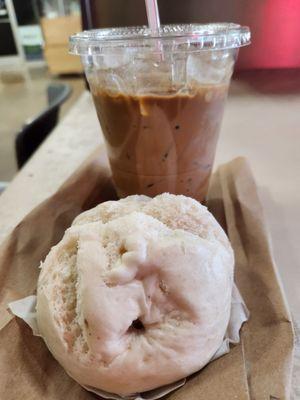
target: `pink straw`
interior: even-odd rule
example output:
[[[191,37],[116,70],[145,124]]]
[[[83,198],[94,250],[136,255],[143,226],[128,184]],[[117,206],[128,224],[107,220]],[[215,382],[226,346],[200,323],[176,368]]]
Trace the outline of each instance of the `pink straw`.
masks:
[[[146,7],[147,13],[148,24],[152,34],[154,34],[158,32],[160,25],[160,20],[157,2],[157,0],[145,0]]]

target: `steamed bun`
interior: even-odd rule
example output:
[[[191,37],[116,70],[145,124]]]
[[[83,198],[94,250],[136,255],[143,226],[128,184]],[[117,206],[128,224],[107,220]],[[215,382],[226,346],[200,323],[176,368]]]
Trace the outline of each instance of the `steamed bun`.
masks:
[[[109,392],[124,395],[145,391],[174,382],[195,372],[207,364],[221,344],[229,321],[233,278],[233,253],[226,235],[208,210],[190,197],[163,194],[152,199],[144,196],[131,196],[121,200],[103,203],[77,217],[60,242],[52,248],[42,265],[37,292],[37,317],[39,329],[49,349],[70,376],[84,386],[91,386]]]

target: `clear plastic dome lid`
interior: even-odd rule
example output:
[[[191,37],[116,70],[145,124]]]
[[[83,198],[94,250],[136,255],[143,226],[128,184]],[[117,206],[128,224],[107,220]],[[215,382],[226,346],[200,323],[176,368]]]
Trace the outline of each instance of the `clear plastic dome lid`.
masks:
[[[153,35],[150,29],[146,26],[119,28],[110,28],[84,31],[71,36],[69,42],[69,49],[70,53],[80,55],[89,55],[100,54],[110,49],[114,51],[121,50],[125,48],[134,48],[142,52],[151,51],[158,41],[166,48],[172,51],[187,51],[218,50],[242,47],[250,43],[250,31],[248,27],[230,23],[212,23],[210,24],[192,24],[170,25],[162,25],[157,33]]]

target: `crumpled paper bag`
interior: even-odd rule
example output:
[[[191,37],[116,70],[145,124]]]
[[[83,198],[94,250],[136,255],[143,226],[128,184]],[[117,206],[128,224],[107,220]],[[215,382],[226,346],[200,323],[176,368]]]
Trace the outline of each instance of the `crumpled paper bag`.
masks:
[[[209,400],[224,399],[255,400],[289,399],[293,351],[293,333],[291,321],[282,292],[278,283],[263,216],[254,181],[246,161],[240,158],[220,167],[213,177],[207,204],[228,234],[234,249],[236,262],[235,271],[235,280],[249,310],[251,317],[241,330],[241,342],[232,348],[229,353],[208,364],[204,369],[188,378],[186,384],[164,398],[171,400]],[[60,240],[65,230],[79,213],[100,202],[115,198],[105,153],[101,148],[65,182],[56,194],[37,207],[17,226],[0,248],[0,399],[11,400],[23,399],[25,392],[27,400],[86,400],[94,398],[92,394],[83,389],[70,378],[53,358],[41,338],[34,336],[29,326],[6,310],[8,303],[34,293],[39,272],[37,265],[44,259],[50,248]]]

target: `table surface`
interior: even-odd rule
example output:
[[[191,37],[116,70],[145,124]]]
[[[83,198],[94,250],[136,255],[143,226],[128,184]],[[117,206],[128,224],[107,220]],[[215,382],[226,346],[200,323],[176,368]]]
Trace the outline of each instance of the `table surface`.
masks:
[[[298,250],[300,234],[300,78],[300,71],[291,73],[262,72],[241,74],[232,84],[221,130],[221,134],[216,157],[215,167],[237,156],[247,156],[251,166],[259,189],[259,193],[265,212],[267,225],[270,231],[274,256],[292,315],[296,321],[300,321],[300,259]],[[103,140],[90,95],[86,91],[71,110],[25,166],[17,175],[0,197],[0,243],[24,216],[42,201],[54,193],[58,188]],[[300,399],[300,382],[296,383],[294,398]]]

